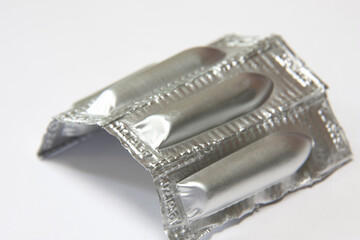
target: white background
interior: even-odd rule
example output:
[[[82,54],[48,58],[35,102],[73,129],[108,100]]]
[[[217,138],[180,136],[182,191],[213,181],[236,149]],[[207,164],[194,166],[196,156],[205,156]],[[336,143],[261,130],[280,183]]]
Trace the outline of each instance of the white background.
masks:
[[[359,154],[360,134],[359,128],[360,66],[359,62],[360,46],[360,1],[177,1],[99,1],[87,0],[37,1],[0,0],[0,107],[1,111],[0,140],[0,240],[51,240],[167,239],[163,232],[157,197],[149,174],[121,148],[118,141],[104,134],[72,149],[55,159],[42,161],[37,158],[36,153],[48,122],[52,116],[66,109],[75,101],[146,65],[161,60],[189,47],[206,44],[229,33],[244,35],[267,35],[271,33],[281,34],[288,43],[329,86],[328,96],[337,117],[346,132],[354,154],[354,161],[346,165],[320,184],[290,195],[283,200],[261,210],[238,224],[231,224],[225,229],[215,231],[211,240],[240,239],[360,239],[360,163]]]

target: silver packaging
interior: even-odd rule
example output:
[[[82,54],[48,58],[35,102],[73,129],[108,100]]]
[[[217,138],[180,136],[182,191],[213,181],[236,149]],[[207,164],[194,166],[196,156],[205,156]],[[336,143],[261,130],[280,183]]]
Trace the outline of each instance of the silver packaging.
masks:
[[[333,114],[326,97],[326,85],[300,60],[280,37],[275,35],[265,38],[231,36],[223,38],[207,46],[189,49],[157,64],[149,66],[74,104],[71,109],[53,118],[44,137],[39,153],[43,157],[50,157],[86,139],[92,132],[102,129],[115,136],[140,164],[152,175],[159,197],[165,232],[171,240],[180,239],[197,239],[214,228],[236,218],[242,218],[262,206],[283,198],[286,194],[318,182],[351,159],[351,151],[344,134]]]

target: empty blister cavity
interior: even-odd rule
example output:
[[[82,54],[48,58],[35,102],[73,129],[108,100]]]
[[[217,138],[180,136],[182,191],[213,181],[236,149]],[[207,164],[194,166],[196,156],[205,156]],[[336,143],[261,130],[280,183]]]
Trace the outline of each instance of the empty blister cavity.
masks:
[[[184,179],[177,184],[177,187],[186,212],[190,219],[195,219],[199,217],[205,216],[230,206],[242,200],[279,182],[297,171],[304,163],[311,152],[312,146],[312,140],[308,137],[301,134],[290,132],[280,132],[265,137],[230,155]]]
[[[121,80],[104,91],[100,94],[87,110],[87,114],[98,115],[110,115],[113,110],[124,106],[138,99],[141,99],[147,96],[152,89],[156,89],[182,77],[185,74],[191,73],[197,70],[211,66],[225,57],[225,53],[215,48],[209,47],[199,47],[184,51],[168,59],[145,70],[135,74],[130,77]]]
[[[179,142],[185,139],[224,123],[241,115],[249,112],[255,109],[266,101],[272,92],[273,84],[269,78],[263,75],[255,73],[242,73],[203,90],[189,97],[177,102],[158,113],[150,116],[138,123],[135,127],[143,139],[154,148],[162,148]]]

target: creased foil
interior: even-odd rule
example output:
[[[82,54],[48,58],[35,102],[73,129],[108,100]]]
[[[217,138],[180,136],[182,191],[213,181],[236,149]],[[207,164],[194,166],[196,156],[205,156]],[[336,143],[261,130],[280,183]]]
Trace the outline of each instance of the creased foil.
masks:
[[[50,157],[86,139],[93,132],[103,129],[115,136],[140,164],[152,174],[159,197],[165,232],[171,240],[184,239],[197,239],[214,228],[236,218],[242,218],[262,206],[280,199],[289,193],[322,180],[352,158],[351,151],[343,131],[333,114],[326,97],[326,85],[300,60],[280,37],[275,35],[265,38],[231,36],[223,38],[207,46],[194,48],[182,52],[164,61],[145,68],[77,102],[68,110],[54,117],[48,128],[39,151],[41,157]]]

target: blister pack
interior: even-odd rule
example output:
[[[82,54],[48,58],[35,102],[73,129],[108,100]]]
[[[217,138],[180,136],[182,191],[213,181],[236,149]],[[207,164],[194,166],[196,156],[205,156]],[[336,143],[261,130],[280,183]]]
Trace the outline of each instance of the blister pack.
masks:
[[[344,134],[333,114],[326,97],[326,85],[300,60],[280,37],[275,35],[266,38],[231,36],[223,38],[207,46],[194,48],[182,52],[164,61],[145,68],[117,82],[74,104],[71,109],[56,116],[50,124],[39,151],[39,156],[50,157],[87,138],[92,132],[103,129],[118,138],[122,144],[142,166],[152,174],[159,197],[165,231],[170,239],[197,239],[212,229],[236,218],[242,218],[262,206],[283,198],[286,194],[315,183],[324,178],[351,159],[351,151]]]

